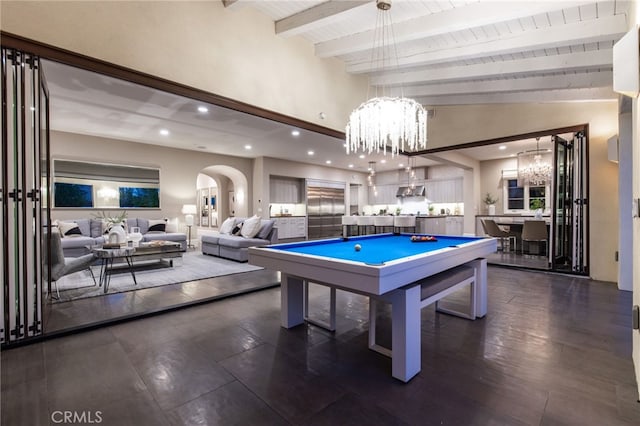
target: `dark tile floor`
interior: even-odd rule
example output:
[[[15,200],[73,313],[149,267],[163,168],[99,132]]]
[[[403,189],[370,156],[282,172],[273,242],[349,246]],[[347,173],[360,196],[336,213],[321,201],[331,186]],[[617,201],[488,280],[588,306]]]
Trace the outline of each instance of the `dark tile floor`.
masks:
[[[279,273],[266,270],[252,272],[245,280],[245,273],[227,275],[205,279],[105,295],[64,302],[51,303],[50,299],[44,307],[44,329],[47,334],[57,333],[67,330],[79,329],[117,320],[146,315],[173,308],[210,301],[239,294],[263,289],[279,285],[280,278]]]
[[[489,313],[485,319],[470,321],[435,313],[432,307],[422,310],[422,371],[406,385],[390,377],[390,359],[367,349],[367,298],[338,291],[338,322],[335,334],[307,325],[288,330],[279,326],[279,287],[8,350],[2,351],[2,425],[55,425],[65,411],[84,417],[85,424],[114,425],[398,425],[640,425],[640,408],[631,357],[631,293],[618,291],[613,284],[545,273],[489,267]],[[313,285],[311,298],[314,315],[325,316],[329,291]],[[388,323],[381,318],[380,341],[388,339]],[[382,309],[380,316],[388,318],[388,310]]]

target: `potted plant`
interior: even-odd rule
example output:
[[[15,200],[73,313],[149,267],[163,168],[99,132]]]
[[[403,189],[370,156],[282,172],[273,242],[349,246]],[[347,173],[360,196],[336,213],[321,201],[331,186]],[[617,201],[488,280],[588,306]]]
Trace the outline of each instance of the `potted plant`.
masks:
[[[544,201],[540,199],[534,199],[530,201],[530,210],[534,210],[535,218],[537,219],[541,219],[545,205],[544,206]]]
[[[492,216],[495,215],[495,204],[498,200],[498,198],[494,198],[491,193],[487,192],[483,200],[484,204],[487,206],[488,214]]]
[[[428,207],[429,215],[433,215],[434,213],[435,207],[431,204],[430,203]]]

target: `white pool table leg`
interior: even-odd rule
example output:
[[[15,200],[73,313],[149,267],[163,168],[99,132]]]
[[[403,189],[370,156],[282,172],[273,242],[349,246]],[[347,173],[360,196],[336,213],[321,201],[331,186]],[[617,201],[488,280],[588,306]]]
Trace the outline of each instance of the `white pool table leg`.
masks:
[[[406,289],[400,289],[393,291],[390,297],[392,305],[392,376],[404,382],[408,382],[413,377],[421,371],[421,325],[420,314],[421,310],[420,305],[420,286],[413,286]]]
[[[479,258],[469,263],[476,269],[476,290],[477,292],[476,297],[476,318],[483,318],[487,313],[487,264],[487,259]]]
[[[304,303],[304,280],[284,274],[281,274],[281,326],[285,328],[290,328],[302,324],[304,321],[304,311],[303,307]]]

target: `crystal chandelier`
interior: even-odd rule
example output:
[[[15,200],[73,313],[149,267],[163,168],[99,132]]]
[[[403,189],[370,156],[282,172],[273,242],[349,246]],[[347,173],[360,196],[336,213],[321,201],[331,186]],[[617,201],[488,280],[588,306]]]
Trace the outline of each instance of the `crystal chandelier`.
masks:
[[[553,169],[552,165],[547,161],[543,161],[539,145],[539,136],[536,140],[536,149],[519,153],[517,157],[518,169],[518,180],[524,183],[536,186],[542,185],[551,180]]]
[[[361,149],[370,155],[374,150],[377,154],[382,150],[385,156],[389,145],[392,157],[407,149],[412,150],[426,149],[427,135],[427,112],[422,105],[411,98],[385,96],[385,90],[384,85],[381,89],[382,96],[377,96],[378,87],[376,90],[376,96],[364,102],[351,113],[346,129],[346,153],[355,152]],[[393,30],[390,13],[391,0],[377,0],[378,16],[375,33],[380,39],[379,43],[374,39],[371,64],[380,64],[380,71],[385,65],[385,29]],[[392,39],[393,52],[397,51]]]

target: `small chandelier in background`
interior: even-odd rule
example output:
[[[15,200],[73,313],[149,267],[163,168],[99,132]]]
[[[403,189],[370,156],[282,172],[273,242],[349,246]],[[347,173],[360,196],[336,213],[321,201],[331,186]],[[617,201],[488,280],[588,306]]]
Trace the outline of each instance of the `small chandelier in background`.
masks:
[[[378,89],[376,86],[376,96],[364,102],[351,113],[346,129],[346,153],[355,152],[361,149],[369,154],[382,150],[385,155],[389,144],[392,157],[400,151],[426,149],[427,135],[427,112],[422,105],[412,99],[402,97],[402,85],[400,97],[392,97],[385,94],[385,87],[381,86],[381,96],[377,96]],[[374,45],[372,52],[371,64],[380,66],[379,72],[385,68],[385,45],[386,27],[393,35],[393,25],[390,14],[391,0],[377,0],[378,17],[374,34]],[[396,50],[393,38],[389,47],[394,54]],[[398,63],[396,53],[395,62],[396,68]]]
[[[542,159],[542,152],[539,148],[539,136],[536,140],[536,149],[518,153],[517,157],[518,171],[518,181],[524,183],[536,186],[543,185],[551,180],[553,169],[551,163]]]
[[[370,160],[368,169],[369,173],[367,177],[367,182],[368,186],[372,188],[374,192],[374,196],[377,196],[376,177],[376,169],[375,171],[376,162]]]
[[[415,161],[415,157],[408,157],[408,161],[407,162],[408,166],[406,167],[408,183],[408,186],[411,190],[415,189],[416,183]]]

